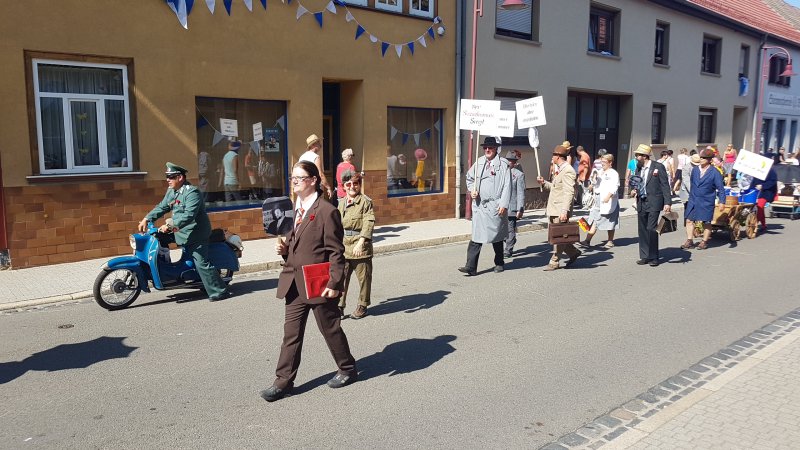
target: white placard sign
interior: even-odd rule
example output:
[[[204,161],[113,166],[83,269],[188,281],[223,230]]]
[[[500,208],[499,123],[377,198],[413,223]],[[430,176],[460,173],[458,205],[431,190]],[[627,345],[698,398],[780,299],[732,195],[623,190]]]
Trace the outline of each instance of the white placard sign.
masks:
[[[460,129],[467,130],[480,131],[485,127],[492,128],[491,122],[495,121],[496,114],[500,109],[501,101],[487,100],[481,100],[461,99],[460,124]]]
[[[518,127],[520,129],[542,126],[546,125],[546,121],[544,105],[542,96],[526,99],[515,102],[517,115]]]
[[[515,132],[515,120],[516,112],[512,111],[501,110],[496,112],[496,116],[494,121],[487,121],[487,125],[480,128],[480,134],[488,136],[513,137]]]
[[[743,149],[738,152],[737,158],[734,164],[733,169],[751,176],[757,179],[764,180],[772,166],[774,161],[770,158],[765,157]]]
[[[254,141],[258,141],[259,142],[263,140],[263,132],[262,123],[260,122],[252,125],[253,131]]]
[[[233,119],[220,118],[220,133],[225,136],[234,137],[238,137],[238,121]]]

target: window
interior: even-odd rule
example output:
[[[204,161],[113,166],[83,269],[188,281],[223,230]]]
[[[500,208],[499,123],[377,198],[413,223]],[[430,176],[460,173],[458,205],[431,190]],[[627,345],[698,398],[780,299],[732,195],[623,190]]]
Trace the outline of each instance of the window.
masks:
[[[770,152],[774,152],[774,148],[772,148],[772,125],[773,119],[763,119],[762,123],[761,140],[761,145],[760,147],[764,153]]]
[[[702,56],[701,71],[702,73],[719,74],[719,68],[721,49],[721,39],[704,35],[702,47]]]
[[[612,55],[616,54],[616,32],[618,25],[618,12],[613,11],[595,6],[590,7],[590,14],[588,44],[588,51]]]
[[[651,127],[651,144],[664,144],[664,133],[666,113],[666,105],[653,104],[652,110]]]
[[[442,110],[417,108],[389,107],[387,117],[387,188],[389,197],[426,194],[442,191],[443,153],[443,137]]]
[[[501,35],[535,41],[539,40],[538,31],[539,25],[538,21],[539,15],[539,6],[540,0],[530,0],[530,8],[518,10],[510,10],[502,9],[501,6],[504,0],[496,0],[496,34]]]
[[[395,12],[402,13],[402,0],[375,0],[375,8],[378,9]]]
[[[790,76],[780,76],[786,69],[788,61],[785,57],[779,56],[771,56],[769,63],[769,84],[774,85],[790,87]]]
[[[742,45],[740,50],[739,69],[740,78],[741,77],[749,78],[749,67],[750,51],[750,47],[746,45]]]
[[[792,120],[790,124],[790,131],[789,148],[791,152],[797,151],[795,147],[795,143],[796,139],[798,123],[796,120]]]
[[[416,16],[432,18],[434,17],[434,6],[435,0],[410,0],[409,11],[410,14]]]
[[[778,148],[783,148],[786,121],[782,119],[776,121],[776,128],[775,133],[776,143]]]
[[[367,6],[368,3],[367,0],[343,0],[344,3],[349,4],[361,6]]]
[[[501,102],[501,110],[514,111],[516,110],[516,102],[522,100],[531,98],[539,95],[535,93],[524,93],[501,91],[496,91],[494,99]],[[519,129],[515,127],[514,137],[503,137],[502,142],[504,146],[520,145],[524,146],[528,146],[528,129]]]
[[[699,112],[698,133],[697,143],[706,144],[713,143],[715,139],[716,109],[700,108]]]
[[[32,59],[32,73],[35,103],[39,166],[40,173],[45,174],[120,172],[132,170],[131,155],[130,107],[128,93],[128,70],[126,65],[75,62],[62,60]]]
[[[656,26],[655,37],[654,59],[654,63],[658,64],[667,65],[668,63],[669,28],[669,24],[661,22],[657,22]]]
[[[286,121],[286,103],[281,101],[267,101],[196,97],[196,108],[197,147],[199,187],[203,192],[207,208],[224,209],[250,208],[261,205],[265,198],[287,195],[286,169],[288,165],[287,146],[285,131]],[[220,119],[235,120],[226,124],[236,127],[237,136],[224,136]],[[263,139],[255,140],[253,125],[261,124]],[[238,141],[240,145],[237,151],[231,144]]]

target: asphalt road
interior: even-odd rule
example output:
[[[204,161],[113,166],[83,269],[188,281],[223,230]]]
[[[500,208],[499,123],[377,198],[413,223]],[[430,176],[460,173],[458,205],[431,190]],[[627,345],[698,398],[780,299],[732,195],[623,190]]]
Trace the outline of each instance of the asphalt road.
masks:
[[[336,391],[324,386],[336,368],[314,323],[309,323],[302,362],[294,396],[269,404],[257,394],[272,383],[282,333],[283,303],[275,298],[276,272],[236,278],[233,299],[215,303],[200,300],[178,303],[163,292],[142,295],[130,309],[109,313],[90,301],[0,315],[0,448],[536,448],[621,405],[643,391],[800,305],[797,282],[799,221],[774,219],[771,233],[733,245],[718,237],[708,251],[680,251],[684,230],[662,237],[662,266],[655,268],[633,264],[638,257],[634,220],[625,219],[614,250],[590,252],[568,270],[541,272],[549,257],[545,231],[520,236],[519,253],[500,275],[491,271],[491,248],[485,247],[477,277],[466,277],[455,271],[465,260],[466,243],[376,257],[373,303],[367,318],[343,322],[360,370],[361,382]],[[191,293],[176,296],[192,300]]]

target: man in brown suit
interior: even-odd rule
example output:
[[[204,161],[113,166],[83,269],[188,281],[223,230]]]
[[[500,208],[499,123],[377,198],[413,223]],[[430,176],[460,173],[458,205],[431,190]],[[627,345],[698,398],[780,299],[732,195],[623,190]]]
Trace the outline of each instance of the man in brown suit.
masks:
[[[576,173],[573,167],[566,162],[569,154],[569,149],[559,144],[553,151],[552,163],[557,173],[553,177],[552,182],[546,181],[540,175],[536,180],[550,191],[546,210],[546,214],[549,218],[550,223],[567,222],[570,216],[575,191]],[[574,263],[582,253],[572,244],[554,245],[554,253],[545,271],[552,271],[559,268],[559,256],[563,252],[570,256],[564,267],[567,267]]]
[[[326,384],[333,389],[343,387],[357,380],[357,372],[346,336],[340,325],[340,314],[337,301],[344,286],[344,233],[339,212],[333,205],[323,199],[319,171],[315,163],[301,161],[294,165],[291,179],[293,190],[297,197],[295,212],[295,226],[286,243],[279,237],[275,251],[284,258],[285,262],[278,281],[277,298],[285,298],[284,336],[276,371],[276,378],[272,386],[260,393],[263,399],[272,402],[290,394],[298,371],[306,323],[309,313],[313,311],[318,327],[324,338],[338,367],[338,373]],[[330,262],[329,281],[319,297],[308,298],[302,270],[302,266]]]

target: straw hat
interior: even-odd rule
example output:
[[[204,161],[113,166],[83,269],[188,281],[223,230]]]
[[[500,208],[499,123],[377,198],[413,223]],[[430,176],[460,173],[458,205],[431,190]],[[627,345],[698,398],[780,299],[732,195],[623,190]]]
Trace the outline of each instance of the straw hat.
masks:
[[[645,144],[640,144],[637,148],[634,154],[639,154],[649,156],[653,155],[652,154],[652,150],[650,146]]]
[[[570,141],[566,140],[561,144],[561,147],[563,147],[567,149],[568,150],[572,148]]]
[[[315,134],[311,134],[306,140],[307,146],[307,148],[309,148],[315,143],[320,142],[323,140],[320,138]]]
[[[690,161],[691,164],[696,166],[700,164],[701,160],[701,159],[700,155],[695,153],[691,156]]]

